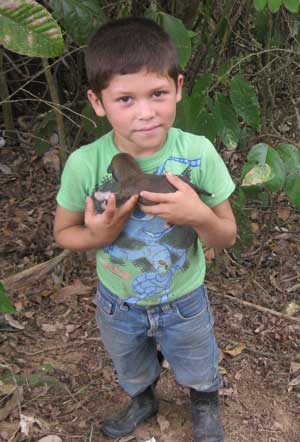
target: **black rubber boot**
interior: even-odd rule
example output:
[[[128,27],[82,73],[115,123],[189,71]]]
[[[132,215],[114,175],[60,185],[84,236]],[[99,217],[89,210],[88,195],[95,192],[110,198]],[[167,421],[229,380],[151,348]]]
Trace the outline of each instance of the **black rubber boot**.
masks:
[[[224,442],[224,435],[219,413],[219,406],[218,391],[206,393],[201,392],[191,389],[191,394],[190,394],[192,406],[192,414],[193,426],[194,442]]]
[[[112,437],[119,437],[131,434],[135,429],[138,424],[155,415],[158,411],[158,401],[155,396],[153,386],[151,385],[143,392],[132,398],[131,402],[128,407],[115,417],[106,420],[103,424],[101,430],[103,434]]]

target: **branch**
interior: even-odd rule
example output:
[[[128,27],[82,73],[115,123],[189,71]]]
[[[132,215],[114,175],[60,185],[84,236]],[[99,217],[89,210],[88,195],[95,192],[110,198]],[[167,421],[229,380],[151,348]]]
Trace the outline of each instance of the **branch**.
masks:
[[[66,250],[57,256],[45,262],[36,265],[14,275],[2,280],[2,282],[6,289],[18,288],[22,286],[32,279],[39,279],[44,276],[48,273],[67,256],[72,252]]]
[[[54,110],[56,118],[58,134],[60,147],[59,151],[60,155],[60,165],[61,169],[62,169],[66,160],[67,155],[66,148],[66,141],[65,128],[64,123],[63,116],[54,106]],[[55,82],[51,72],[51,67],[50,67],[46,58],[42,58],[42,64],[44,69],[44,73],[47,81],[51,98],[54,104],[58,106],[60,105],[60,102]]]
[[[5,72],[4,73],[3,52],[4,52],[2,48],[0,48],[0,97],[2,101],[2,110],[4,122],[4,127],[7,132],[9,132],[9,135],[13,135],[14,130],[15,130],[13,114],[11,103],[7,101],[7,97],[9,96],[9,92],[7,84]]]
[[[245,301],[230,295],[225,294],[221,292],[215,287],[207,283],[207,287],[211,290],[218,295],[230,300],[234,302],[236,302],[248,307],[252,308],[264,313],[274,315],[283,319],[289,320],[297,323],[300,324],[300,318],[294,317],[288,315],[268,308],[255,304]]]

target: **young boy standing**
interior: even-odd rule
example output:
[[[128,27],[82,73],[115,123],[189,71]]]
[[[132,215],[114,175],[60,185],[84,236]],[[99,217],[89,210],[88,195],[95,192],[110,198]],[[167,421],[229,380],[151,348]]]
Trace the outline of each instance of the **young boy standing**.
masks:
[[[54,231],[55,239],[62,247],[73,250],[97,249],[97,272],[100,281],[97,291],[97,319],[104,344],[113,361],[120,384],[132,398],[129,406],[116,417],[104,421],[101,432],[112,437],[120,437],[132,433],[138,424],[157,413],[159,404],[153,391],[160,374],[160,366],[157,356],[157,343],[180,384],[191,389],[194,442],[222,442],[224,438],[219,416],[218,391],[220,380],[218,369],[219,352],[214,335],[212,314],[204,285],[205,263],[202,242],[211,247],[227,248],[235,244],[236,224],[228,199],[234,189],[234,185],[222,160],[210,142],[204,137],[193,135],[172,127],[176,113],[176,104],[181,99],[183,80],[179,67],[175,46],[168,36],[156,23],[144,18],[126,18],[106,24],[99,29],[91,40],[86,53],[87,72],[90,85],[88,97],[97,116],[107,116],[113,130],[94,142],[77,150],[69,157],[64,170],[58,195]],[[112,158],[120,152],[131,153],[144,173],[166,174],[168,180],[178,190],[173,193],[155,193],[143,191],[140,195],[156,204],[136,206],[139,195],[134,195],[120,207],[116,206],[115,182],[109,168]],[[101,213],[96,213],[91,194],[109,195]],[[212,194],[200,197],[179,175]]]

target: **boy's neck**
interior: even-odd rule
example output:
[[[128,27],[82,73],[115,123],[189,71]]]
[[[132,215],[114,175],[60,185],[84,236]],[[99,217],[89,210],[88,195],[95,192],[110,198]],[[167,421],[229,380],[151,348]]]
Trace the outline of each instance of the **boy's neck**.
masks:
[[[151,147],[140,147],[133,144],[131,145],[126,142],[124,143],[122,139],[121,140],[115,132],[113,137],[114,143],[118,150],[122,152],[127,153],[131,155],[136,158],[141,158],[150,156],[156,153],[162,149],[167,139],[168,135],[167,134],[165,138],[163,141],[160,145]]]

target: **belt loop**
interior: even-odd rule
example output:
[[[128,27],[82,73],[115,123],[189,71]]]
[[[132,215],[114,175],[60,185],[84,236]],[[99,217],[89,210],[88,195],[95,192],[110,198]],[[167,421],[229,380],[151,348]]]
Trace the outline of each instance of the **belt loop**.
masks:
[[[162,310],[162,311],[166,313],[172,311],[172,305],[171,303],[167,303],[165,304],[161,304],[160,306]]]
[[[128,311],[129,309],[129,307],[127,303],[121,299],[119,298],[117,302],[118,302],[120,309]]]

